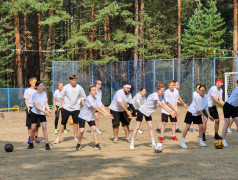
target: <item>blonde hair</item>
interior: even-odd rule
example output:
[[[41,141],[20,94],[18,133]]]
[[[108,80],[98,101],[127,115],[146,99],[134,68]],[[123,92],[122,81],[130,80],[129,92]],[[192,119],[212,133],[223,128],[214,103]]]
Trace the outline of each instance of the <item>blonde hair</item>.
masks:
[[[96,86],[99,82],[103,82],[101,80],[97,80],[95,84]]]

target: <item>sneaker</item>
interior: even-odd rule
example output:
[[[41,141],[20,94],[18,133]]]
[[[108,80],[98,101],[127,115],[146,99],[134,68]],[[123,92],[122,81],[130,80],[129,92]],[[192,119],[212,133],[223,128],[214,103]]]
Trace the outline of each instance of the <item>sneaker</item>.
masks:
[[[58,134],[58,130],[56,128],[54,133],[57,134]]]
[[[174,136],[170,138],[172,139],[171,140],[175,141],[179,141],[178,140],[176,136]]]
[[[158,128],[157,127],[156,132],[160,133],[160,129]]]
[[[178,127],[176,130],[176,133],[182,133],[182,132]]]
[[[94,148],[98,150],[102,149],[101,148],[99,144],[95,144]]]
[[[224,145],[224,147],[228,147],[228,145],[226,141],[227,140],[222,140],[222,141]]]
[[[78,138],[74,138],[74,141],[77,142],[78,142]]]
[[[203,137],[203,141],[206,141],[206,137]]]
[[[183,148],[187,148],[187,146],[185,142],[180,142],[179,146]]]
[[[232,133],[232,131],[229,127],[227,130],[227,133]]]
[[[160,143],[163,143],[164,139],[163,137],[160,137]]]
[[[91,129],[90,132],[91,136],[93,133],[93,131]]]
[[[35,142],[39,144],[40,142],[38,138],[39,137],[35,137]]]
[[[221,140],[223,138],[218,135],[217,134],[214,138],[214,139],[219,140]]]
[[[130,138],[125,138],[125,141],[129,143],[130,143]]]
[[[81,149],[81,145],[79,143],[78,145],[77,143],[76,148],[77,151]]]
[[[144,133],[139,129],[138,132],[140,134]]]
[[[60,142],[59,138],[57,138],[54,143],[55,144],[61,143]]]
[[[31,142],[31,138],[29,136],[27,144],[30,144]]]
[[[152,149],[154,149],[155,145],[156,144],[152,144]]]
[[[134,150],[134,144],[130,144],[130,149],[133,150]]]
[[[45,148],[46,150],[50,150],[50,147],[48,143],[46,143],[46,147]]]
[[[194,127],[193,129],[193,133],[196,133],[196,129]]]
[[[206,147],[207,145],[202,141],[198,144],[202,147]]]
[[[113,143],[118,143],[119,139],[118,141],[118,138],[114,138]]]
[[[68,132],[66,129],[62,132],[65,134],[69,133]]]
[[[33,149],[34,147],[33,143],[29,143],[29,145],[27,149]]]
[[[96,129],[96,132],[99,134],[103,133],[98,129]]]

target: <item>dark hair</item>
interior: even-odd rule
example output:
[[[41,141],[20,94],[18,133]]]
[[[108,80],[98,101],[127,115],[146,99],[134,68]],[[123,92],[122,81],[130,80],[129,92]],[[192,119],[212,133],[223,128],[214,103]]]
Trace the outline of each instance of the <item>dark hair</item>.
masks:
[[[157,89],[157,91],[161,90],[162,88],[166,89],[165,88],[164,86],[159,86]]]
[[[238,80],[236,82],[238,85]]]
[[[90,85],[89,88],[89,93],[91,90],[91,88],[96,87],[94,85]]]
[[[38,80],[35,85],[37,87],[42,83],[44,83],[42,81]]]
[[[201,84],[199,88],[199,91],[202,87],[206,89],[204,90],[207,90],[206,86],[202,84]]]
[[[70,76],[69,74],[69,80],[77,79],[76,75],[71,74]]]
[[[179,81],[173,80],[174,84],[175,83]]]
[[[95,84],[96,86],[99,82],[103,82],[101,80],[97,80]]]
[[[201,86],[201,84],[196,84],[196,88],[199,86]]]
[[[140,91],[143,91],[144,89],[147,90],[145,88],[141,88]]]

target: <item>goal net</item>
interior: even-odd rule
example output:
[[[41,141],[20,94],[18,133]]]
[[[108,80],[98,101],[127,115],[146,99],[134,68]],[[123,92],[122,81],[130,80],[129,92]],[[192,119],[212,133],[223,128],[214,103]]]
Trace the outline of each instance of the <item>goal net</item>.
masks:
[[[225,102],[228,99],[232,92],[237,86],[237,83],[236,83],[238,79],[238,72],[229,72],[225,73]]]

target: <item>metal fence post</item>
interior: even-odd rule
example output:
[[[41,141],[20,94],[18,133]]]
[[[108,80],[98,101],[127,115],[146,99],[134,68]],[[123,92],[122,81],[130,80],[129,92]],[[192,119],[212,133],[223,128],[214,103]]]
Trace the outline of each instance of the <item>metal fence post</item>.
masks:
[[[155,92],[155,59],[154,62],[154,71],[153,82],[153,86]]]
[[[214,58],[213,65],[214,67],[213,68],[214,72],[213,70],[213,75],[214,77],[213,76],[214,80],[214,85],[215,87],[215,82],[216,76],[215,78],[216,70],[216,58]]]
[[[11,108],[10,107],[10,89],[8,87],[8,108]],[[10,111],[9,109],[7,110]]]
[[[112,100],[112,62],[110,62],[110,69],[111,83],[111,102]]]
[[[194,91],[194,59],[193,57],[192,64],[192,95]]]
[[[74,74],[74,62],[72,62],[72,74]]]
[[[127,61],[128,65],[128,82],[130,82],[130,66],[129,61]]]
[[[137,69],[138,65],[137,67],[138,61],[136,61],[136,80],[135,78],[136,82],[136,95],[137,93]]]
[[[94,73],[93,61],[92,64],[92,86],[93,84],[94,80],[93,71]]]
[[[54,61],[52,61],[52,102],[54,107],[54,102],[53,104],[54,100],[54,85],[55,81],[54,83],[55,80],[54,75],[55,77],[54,70]]]
[[[173,80],[175,80],[175,75],[174,77],[175,72],[174,59],[172,60],[173,72]],[[177,76],[177,78],[178,78],[178,77]]]

